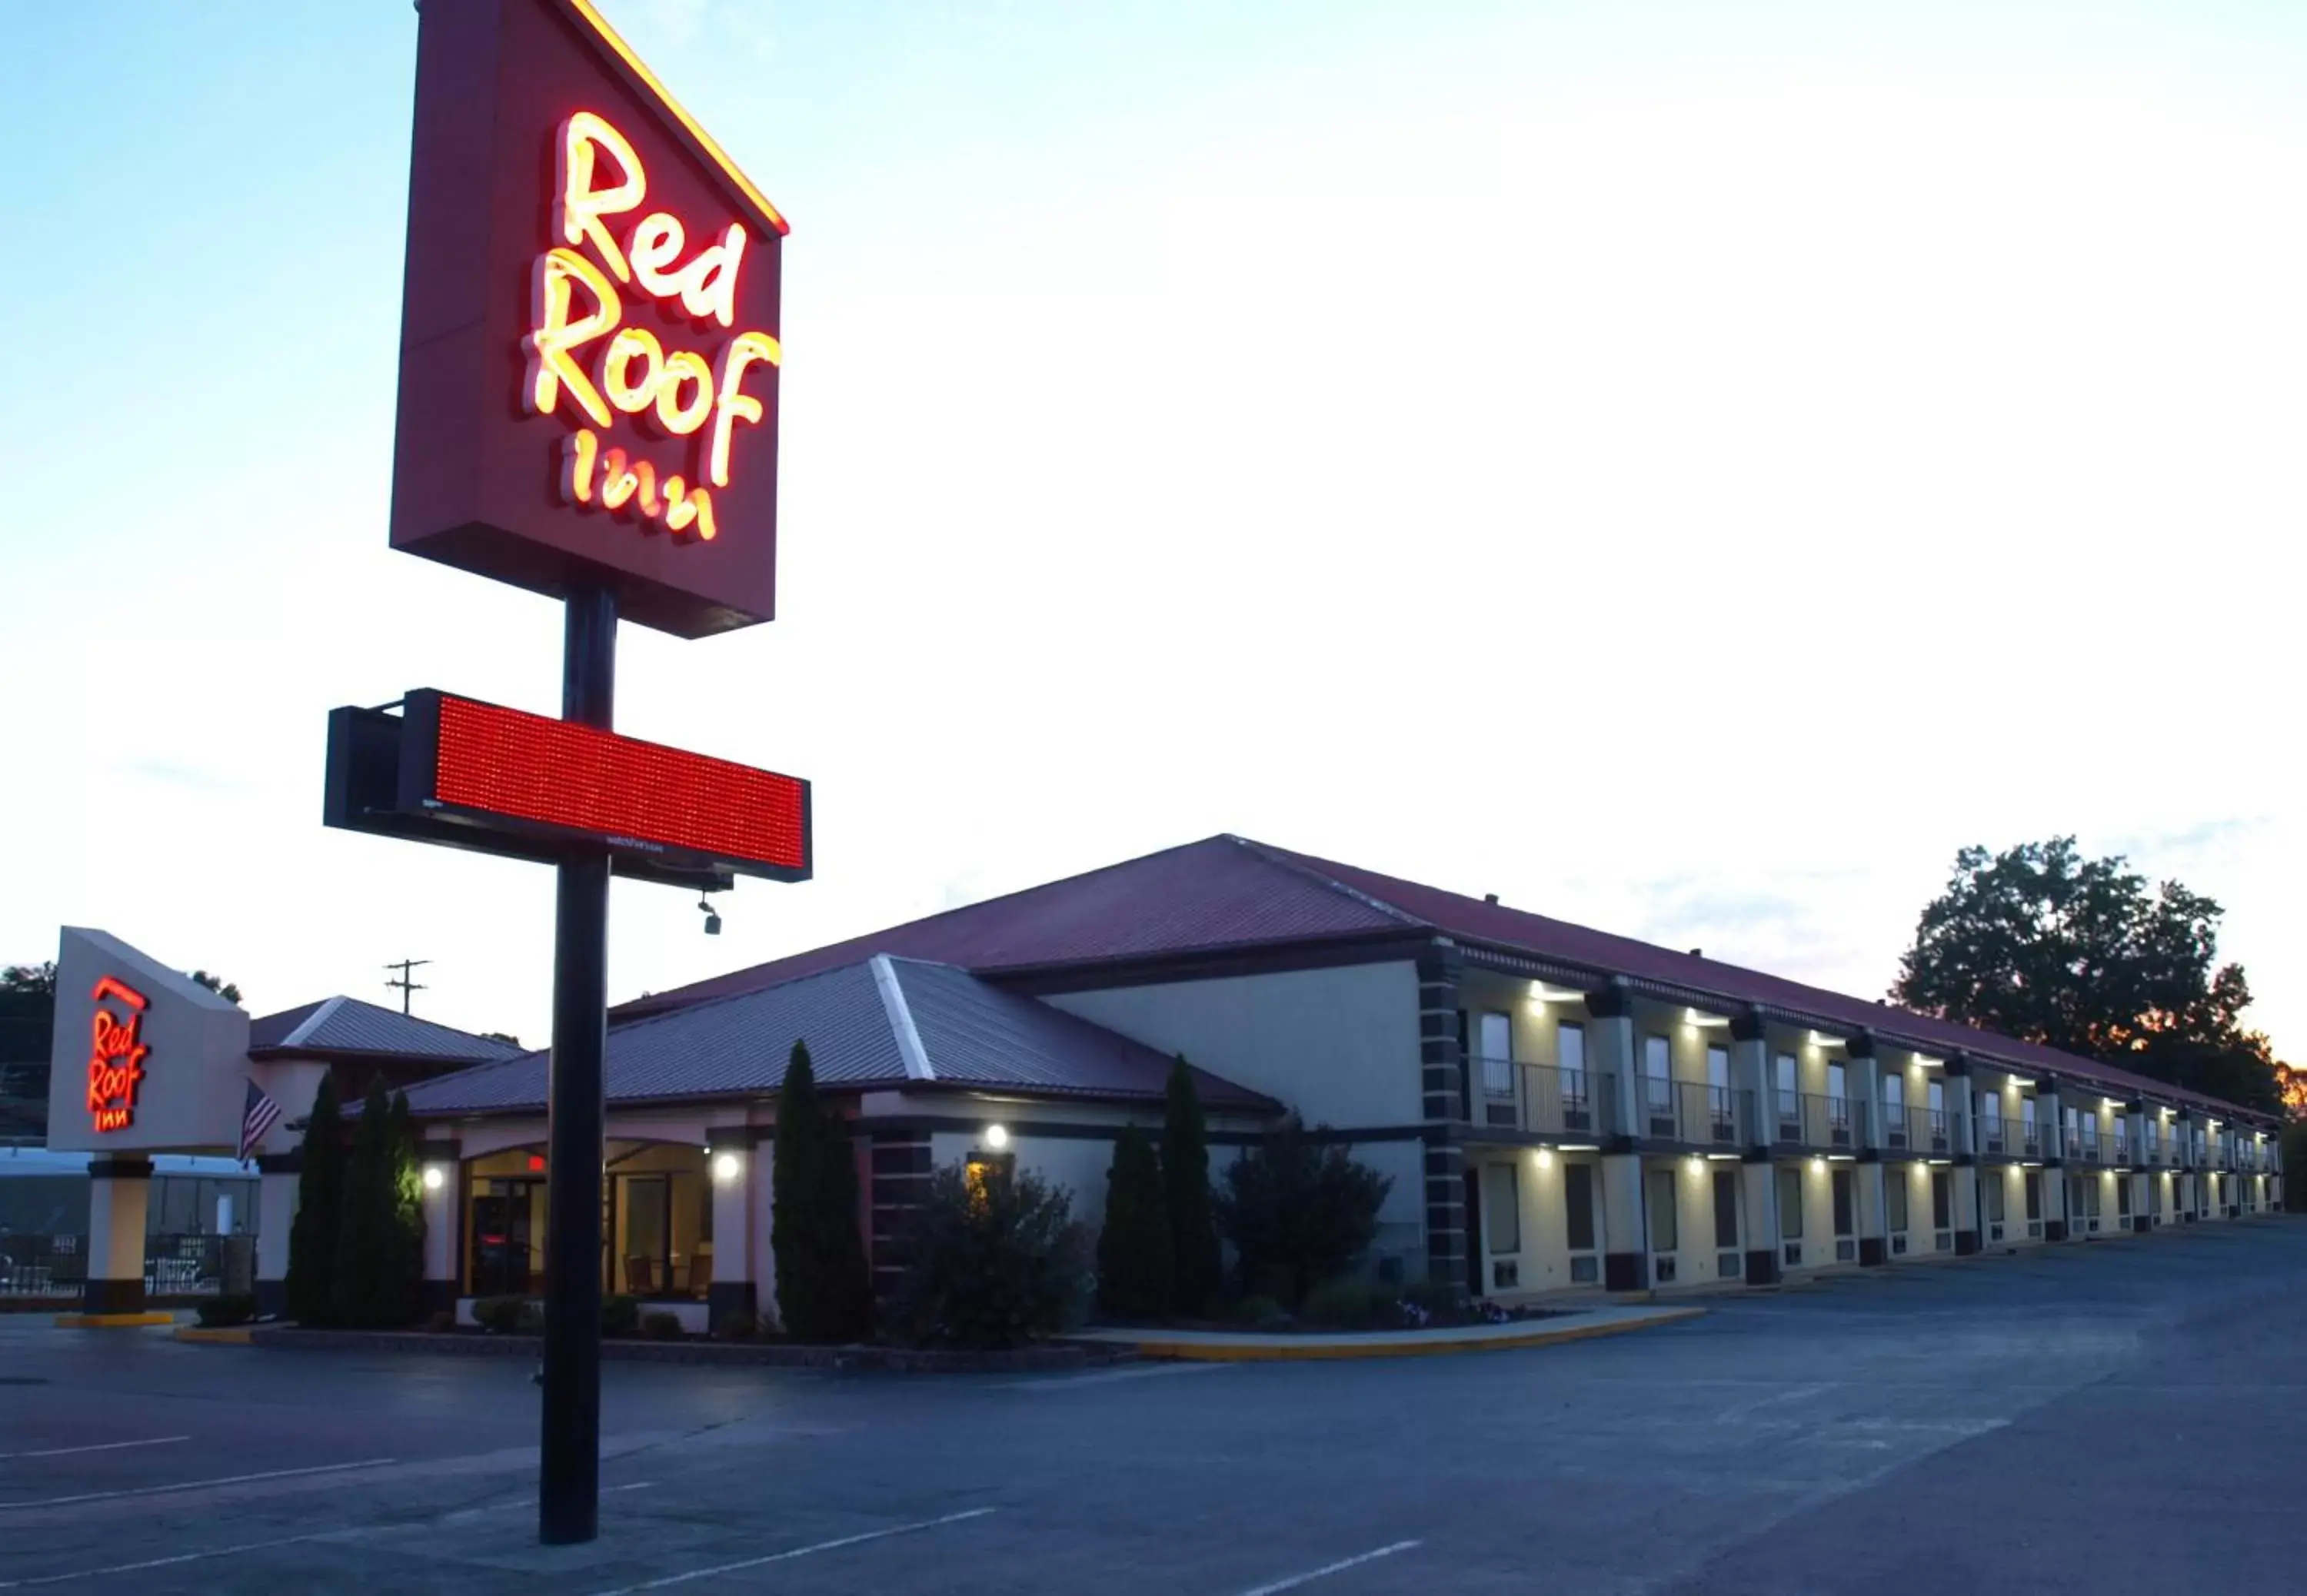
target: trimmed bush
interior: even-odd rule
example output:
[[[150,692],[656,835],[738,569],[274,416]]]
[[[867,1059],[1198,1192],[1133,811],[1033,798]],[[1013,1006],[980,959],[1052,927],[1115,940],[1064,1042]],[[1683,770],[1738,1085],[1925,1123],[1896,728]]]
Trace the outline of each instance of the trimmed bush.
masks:
[[[1204,1311],[1219,1298],[1222,1288],[1222,1256],[1210,1182],[1206,1122],[1191,1070],[1183,1054],[1177,1055],[1168,1080],[1161,1163],[1173,1263],[1172,1301],[1179,1310],[1190,1314]]]
[[[255,1318],[256,1302],[253,1295],[239,1293],[226,1293],[202,1302],[196,1308],[197,1323],[205,1327],[234,1327],[249,1323]]]
[[[1332,1329],[1357,1330],[1368,1328],[1378,1320],[1380,1305],[1391,1310],[1394,1302],[1390,1294],[1381,1293],[1374,1300],[1372,1289],[1351,1276],[1330,1280],[1308,1293],[1298,1316],[1308,1325]]]
[[[734,1310],[725,1313],[714,1325],[712,1334],[716,1339],[740,1342],[755,1340],[763,1334],[764,1323],[759,1315],[741,1310]]]
[[[1151,1141],[1140,1128],[1129,1124],[1117,1137],[1109,1172],[1105,1216],[1097,1244],[1097,1300],[1101,1311],[1116,1320],[1141,1322],[1162,1319],[1170,1312],[1172,1302],[1173,1266],[1167,1201],[1161,1166]]]
[[[659,1341],[681,1339],[684,1333],[680,1319],[669,1310],[655,1310],[643,1314],[640,1319],[640,1328],[644,1338]]]
[[[338,1095],[332,1076],[323,1074],[307,1122],[301,1149],[297,1208],[291,1225],[288,1269],[285,1286],[287,1311],[291,1319],[306,1326],[325,1326],[335,1321],[337,1266],[345,1174],[345,1155]]]
[[[428,1331],[438,1334],[451,1333],[456,1329],[456,1315],[452,1310],[443,1309],[435,1310],[427,1319],[425,1327]]]
[[[640,1321],[639,1299],[630,1294],[613,1293],[603,1296],[600,1313],[601,1332],[604,1336],[630,1337],[638,1332]]]
[[[773,1174],[772,1242],[781,1315],[793,1338],[804,1342],[843,1343],[862,1339],[870,1328],[872,1301],[860,1221],[855,1160],[845,1122],[825,1107],[817,1092],[806,1045],[795,1041],[777,1102]]]
[[[1269,1296],[1252,1294],[1227,1306],[1226,1316],[1231,1321],[1260,1328],[1272,1329],[1286,1327],[1294,1321],[1278,1301]]]
[[[1216,1202],[1218,1221],[1238,1252],[1241,1279],[1249,1289],[1272,1292],[1281,1284],[1284,1302],[1301,1304],[1314,1286],[1350,1272],[1366,1253],[1376,1235],[1377,1215],[1393,1182],[1353,1159],[1344,1145],[1317,1141],[1294,1114],[1229,1167]]]
[[[472,1311],[475,1321],[485,1331],[502,1334],[514,1333],[525,1327],[529,1305],[526,1298],[516,1294],[481,1297],[474,1302]]]
[[[2307,1212],[2307,1120],[2286,1126],[2282,1132],[2279,1142],[2283,1181],[2282,1207],[2286,1212]]]
[[[1088,1293],[1087,1245],[1083,1228],[1072,1221],[1069,1194],[1026,1171],[974,1179],[958,1164],[936,1171],[910,1229],[906,1256],[910,1261],[891,1304],[890,1323],[895,1336],[909,1344],[994,1350],[1016,1347],[1056,1334],[1073,1322]]]

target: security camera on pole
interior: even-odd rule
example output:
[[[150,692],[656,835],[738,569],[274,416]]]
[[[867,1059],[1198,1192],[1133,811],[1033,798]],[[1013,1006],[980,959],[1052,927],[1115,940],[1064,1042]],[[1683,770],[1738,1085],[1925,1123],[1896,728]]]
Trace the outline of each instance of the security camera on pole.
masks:
[[[420,17],[390,533],[393,547],[557,599],[566,607],[559,720],[430,689],[330,714],[326,824],[551,863],[558,872],[551,1064],[540,1532],[545,1542],[587,1541],[597,1534],[600,1279],[608,879],[614,874],[711,892],[742,874],[797,882],[812,870],[807,781],[614,734],[614,646],[620,618],[694,640],[773,619],[782,217],[585,0],[425,0]]]

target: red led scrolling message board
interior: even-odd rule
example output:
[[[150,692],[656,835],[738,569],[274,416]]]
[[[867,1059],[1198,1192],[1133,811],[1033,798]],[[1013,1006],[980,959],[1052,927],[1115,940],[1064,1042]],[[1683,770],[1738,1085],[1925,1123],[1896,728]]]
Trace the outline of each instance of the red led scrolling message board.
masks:
[[[141,1041],[141,1026],[150,1000],[117,978],[107,976],[97,981],[90,995],[95,1003],[87,1085],[87,1106],[95,1130],[100,1133],[124,1130],[133,1123],[139,1086],[145,1074],[142,1064],[150,1049]]]
[[[391,525],[392,546],[548,594],[606,585],[626,618],[691,638],[770,619],[774,613],[781,216],[584,0],[458,0],[421,9]]]
[[[810,872],[810,788],[800,779],[427,689],[408,695],[404,711],[409,737],[400,770],[401,807],[462,813],[485,824],[514,823],[557,834],[782,880],[805,880]]]

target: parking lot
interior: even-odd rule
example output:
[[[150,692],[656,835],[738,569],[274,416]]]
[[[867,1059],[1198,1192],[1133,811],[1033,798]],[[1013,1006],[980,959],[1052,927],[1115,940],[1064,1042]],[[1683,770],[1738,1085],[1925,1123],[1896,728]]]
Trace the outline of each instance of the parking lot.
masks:
[[[2292,1516],[2307,1443],[2295,1414],[2307,1341],[2307,1225],[2269,1219],[2004,1257],[1850,1275],[1784,1293],[1712,1297],[1708,1318],[1612,1340],[1470,1356],[1353,1363],[1134,1365],[1075,1375],[898,1377],[612,1363],[605,1398],[604,1535],[591,1547],[539,1549],[534,1538],[535,1394],[521,1360],[295,1353],[176,1344],[162,1332],[61,1332],[28,1315],[0,1319],[0,1589],[585,1592],[630,1591],[1335,1593],[1434,1589],[1686,1592],[2280,1590],[2297,1583]]]

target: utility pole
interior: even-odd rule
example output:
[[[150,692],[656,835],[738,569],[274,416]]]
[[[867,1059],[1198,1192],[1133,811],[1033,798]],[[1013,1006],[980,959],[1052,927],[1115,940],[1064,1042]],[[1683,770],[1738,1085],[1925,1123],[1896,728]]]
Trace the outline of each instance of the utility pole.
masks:
[[[399,970],[399,979],[389,979],[384,983],[389,989],[397,989],[401,992],[404,1016],[409,1015],[412,994],[416,991],[427,989],[425,986],[412,982],[411,975],[414,969],[429,964],[432,960],[409,959],[383,966],[389,971]]]

